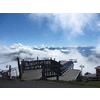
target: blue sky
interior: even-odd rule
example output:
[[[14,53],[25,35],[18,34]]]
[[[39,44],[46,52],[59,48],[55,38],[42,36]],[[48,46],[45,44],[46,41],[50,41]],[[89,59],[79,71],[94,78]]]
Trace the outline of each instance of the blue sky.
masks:
[[[29,46],[33,47],[34,45],[42,47],[40,46],[44,45],[46,47],[50,47],[54,46],[57,47],[76,46],[95,46],[98,44],[100,35],[100,23],[99,14],[95,13],[87,13],[89,14],[83,13],[73,13],[75,14],[67,13],[41,13],[36,13],[32,14],[26,13],[0,13],[0,46],[9,46],[20,43],[23,45]]]

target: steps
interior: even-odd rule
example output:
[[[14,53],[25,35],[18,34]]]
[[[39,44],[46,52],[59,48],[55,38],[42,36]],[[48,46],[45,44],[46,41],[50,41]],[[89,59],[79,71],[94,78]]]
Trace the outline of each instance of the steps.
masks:
[[[71,81],[75,81],[77,78],[80,72],[80,70],[78,70],[72,69],[68,71],[64,76],[60,76],[59,80],[60,78],[60,80]]]
[[[68,81],[75,81],[76,80],[78,76],[81,71],[80,70],[72,69],[68,71],[62,76],[59,76],[59,80]],[[53,78],[47,78],[50,80],[56,80],[56,77],[51,77]]]

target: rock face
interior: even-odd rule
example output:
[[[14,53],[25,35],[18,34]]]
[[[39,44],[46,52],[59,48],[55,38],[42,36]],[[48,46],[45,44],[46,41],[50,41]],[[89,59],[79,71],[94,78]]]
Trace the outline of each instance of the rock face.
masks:
[[[22,76],[22,80],[29,80],[36,79],[40,79],[42,75],[42,69],[37,69],[35,70],[25,70]]]

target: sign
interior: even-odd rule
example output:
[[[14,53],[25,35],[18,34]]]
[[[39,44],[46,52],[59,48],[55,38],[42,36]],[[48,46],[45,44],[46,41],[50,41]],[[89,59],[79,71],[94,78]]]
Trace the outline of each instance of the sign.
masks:
[[[8,68],[8,65],[5,67]]]
[[[2,77],[1,73],[0,76],[1,77]]]

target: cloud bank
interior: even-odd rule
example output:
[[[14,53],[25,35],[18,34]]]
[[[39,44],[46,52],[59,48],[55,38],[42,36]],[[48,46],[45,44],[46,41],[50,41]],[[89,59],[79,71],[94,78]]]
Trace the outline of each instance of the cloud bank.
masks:
[[[53,60],[55,57],[56,61],[62,60],[77,59],[78,63],[74,64],[74,68],[76,69],[80,69],[79,65],[80,67],[80,65],[84,65],[85,67],[83,71],[83,73],[88,72],[86,71],[93,73],[95,73],[95,69],[94,68],[99,65],[100,65],[100,61],[99,63],[100,58],[97,58],[93,55],[88,56],[90,57],[85,57],[75,49],[69,49],[71,50],[66,49],[66,51],[70,51],[70,53],[66,54],[62,52],[61,53],[62,49],[59,49],[51,50],[47,48],[44,48],[44,50],[41,50],[41,48],[39,48],[36,46],[34,46],[34,48],[27,46],[25,46],[19,43],[20,44],[14,44],[13,46],[7,47],[3,46],[5,47],[0,48],[0,61],[2,62],[6,62],[12,60],[16,60],[17,57],[19,57],[21,61],[22,59],[31,60],[29,59],[33,60],[34,59],[32,58],[37,59],[37,55],[41,61],[41,59],[50,59],[51,56]],[[0,64],[0,68],[3,68],[5,67],[6,65],[3,67],[2,66],[2,64]],[[10,65],[10,62],[9,63]]]
[[[69,34],[69,37],[80,35],[84,35],[84,28],[88,26],[89,29],[94,30],[98,28],[99,28],[100,24],[100,23],[99,19],[98,14],[94,13],[36,13],[32,14],[29,14],[29,18],[33,21],[37,23],[39,25],[41,25],[44,21],[45,20],[47,19],[47,24],[50,29],[55,32],[56,31],[60,29],[62,30],[65,35],[66,33],[68,37]]]

